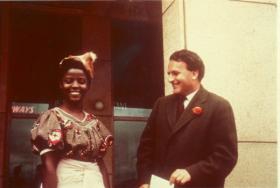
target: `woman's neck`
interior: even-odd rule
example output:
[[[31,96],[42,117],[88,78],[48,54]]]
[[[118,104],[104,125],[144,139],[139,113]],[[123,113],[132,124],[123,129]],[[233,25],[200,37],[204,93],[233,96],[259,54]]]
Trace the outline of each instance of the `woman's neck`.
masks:
[[[61,109],[81,121],[85,118],[85,113],[84,113],[82,104],[73,104],[65,102],[60,106]]]
[[[83,113],[83,107],[82,103],[71,103],[64,101],[63,100],[62,106],[61,104],[60,108],[71,114],[74,113],[74,114]]]

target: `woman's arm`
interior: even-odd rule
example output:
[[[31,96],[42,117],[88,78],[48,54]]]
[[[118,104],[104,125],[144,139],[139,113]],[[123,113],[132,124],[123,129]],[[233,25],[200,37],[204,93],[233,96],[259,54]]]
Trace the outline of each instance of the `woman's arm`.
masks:
[[[43,188],[57,188],[57,185],[58,181],[56,171],[59,160],[58,154],[54,151],[50,151],[42,155],[41,158],[43,167],[42,171],[43,170],[42,174],[43,174],[42,178]]]

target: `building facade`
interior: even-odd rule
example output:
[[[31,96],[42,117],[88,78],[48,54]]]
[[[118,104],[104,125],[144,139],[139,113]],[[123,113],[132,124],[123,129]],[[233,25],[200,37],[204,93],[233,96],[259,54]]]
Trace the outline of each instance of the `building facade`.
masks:
[[[206,74],[202,82],[206,88],[228,99],[233,107],[237,126],[239,145],[239,157],[237,165],[226,181],[226,187],[277,187],[277,72],[277,15],[277,0],[165,0],[161,1],[126,1],[104,2],[100,1],[86,2],[37,2],[0,2],[0,170],[0,187],[11,188],[10,182],[14,172],[26,168],[17,163],[11,171],[13,147],[17,141],[26,140],[27,128],[18,133],[19,119],[29,122],[37,117],[39,111],[34,110],[32,104],[41,104],[45,108],[56,106],[56,85],[55,69],[59,60],[70,53],[77,54],[91,49],[98,54],[95,79],[85,102],[86,108],[98,116],[115,135],[116,143],[106,157],[106,162],[113,186],[117,188],[132,188],[135,184],[136,173],[135,168],[136,158],[135,154],[138,141],[154,101],[158,96],[170,94],[172,90],[166,78],[166,70],[170,54],[177,50],[184,48],[197,52],[206,64]],[[36,169],[37,163],[32,164],[33,173]]]

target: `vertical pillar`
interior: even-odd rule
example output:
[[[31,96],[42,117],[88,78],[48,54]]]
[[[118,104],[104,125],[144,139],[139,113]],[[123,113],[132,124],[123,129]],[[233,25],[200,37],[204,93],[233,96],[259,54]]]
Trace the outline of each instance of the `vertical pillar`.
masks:
[[[179,50],[185,48],[186,44],[185,33],[185,27],[184,23],[185,19],[184,10],[184,0],[172,0],[174,1],[167,0],[163,0],[162,3],[162,13],[163,35],[163,41],[164,63],[164,75],[166,75],[167,69],[167,66],[169,62],[169,58],[172,53],[177,50]],[[166,95],[170,94],[172,90],[171,85],[168,81],[166,76],[165,77],[165,93]]]
[[[7,4],[2,4],[0,7],[0,62],[0,170],[1,168],[0,175],[0,188],[4,187],[4,183],[6,178],[7,178],[5,158],[6,158],[6,152],[5,154],[6,146],[6,139],[7,127],[9,111],[8,110],[8,68],[9,46],[9,5]]]
[[[83,15],[82,38],[82,45],[83,51],[88,51],[90,50],[96,53],[98,57],[95,65],[95,73],[93,81],[92,81],[90,90],[86,98],[84,105],[88,111],[93,112],[106,126],[113,134],[113,111],[111,79],[111,40],[110,36],[111,28],[111,22],[109,18],[93,15]],[[113,153],[112,155],[112,149],[108,151],[105,157],[105,163],[107,167],[110,179],[112,185],[112,180],[113,170],[112,163]]]

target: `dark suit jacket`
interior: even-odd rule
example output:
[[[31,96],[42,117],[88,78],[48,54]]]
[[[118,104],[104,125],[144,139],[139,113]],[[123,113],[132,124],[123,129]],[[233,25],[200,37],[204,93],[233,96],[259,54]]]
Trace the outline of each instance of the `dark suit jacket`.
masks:
[[[186,169],[191,175],[191,181],[181,187],[223,187],[226,176],[231,172],[237,161],[237,137],[234,117],[232,109],[228,101],[214,94],[206,91],[202,86],[190,102],[188,106],[180,117],[176,122],[177,97],[175,94],[159,98],[156,102],[140,140],[137,157],[138,157],[137,166],[139,184],[149,183],[151,174],[155,174],[167,179],[175,169],[182,168]],[[193,113],[194,107],[200,107],[202,112]]]

